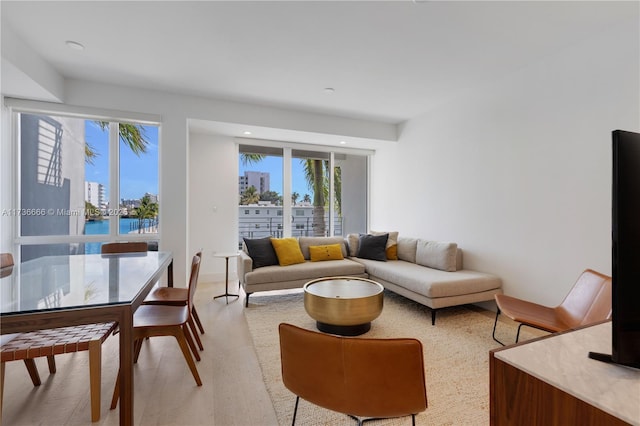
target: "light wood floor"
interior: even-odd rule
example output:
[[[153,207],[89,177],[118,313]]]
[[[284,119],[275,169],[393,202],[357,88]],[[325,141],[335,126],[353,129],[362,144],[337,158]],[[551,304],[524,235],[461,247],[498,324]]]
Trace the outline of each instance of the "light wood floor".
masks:
[[[135,367],[135,425],[179,425],[183,426],[208,425],[277,425],[276,416],[264,384],[243,312],[244,294],[238,299],[230,297],[228,306],[223,298],[212,300],[213,296],[224,292],[224,283],[199,283],[195,304],[207,334],[201,336],[205,349],[197,366],[203,383],[203,387],[197,387],[175,339],[171,337],[155,337],[145,342],[138,362]],[[6,369],[2,425],[91,425],[88,372],[88,352],[56,356],[57,374],[49,375],[45,357],[36,360],[42,380],[42,386],[33,387],[22,361],[6,363]],[[119,409],[108,410],[118,367],[118,338],[110,337],[103,346],[102,374],[101,419],[94,425],[118,425]],[[236,280],[230,287],[234,293],[238,285]]]
[[[204,386],[198,388],[173,337],[155,337],[145,342],[138,362],[134,368],[135,392],[135,425],[169,425],[262,426],[277,425],[276,416],[264,384],[243,312],[244,294],[238,299],[229,297],[229,305],[222,297],[213,301],[213,297],[224,292],[224,283],[199,283],[195,303],[207,334],[201,336],[205,349],[197,366]],[[56,356],[57,374],[49,375],[45,357],[36,360],[43,383],[38,387],[33,387],[22,361],[7,363],[2,418],[2,425],[41,425],[54,426],[91,424],[88,373],[88,352]],[[117,425],[119,421],[118,409],[108,410],[118,367],[118,338],[110,337],[103,346],[101,420],[94,425]],[[471,308],[494,319],[495,313],[473,306]],[[237,285],[235,280],[230,286],[231,292],[236,292]],[[501,315],[501,321],[512,321]]]

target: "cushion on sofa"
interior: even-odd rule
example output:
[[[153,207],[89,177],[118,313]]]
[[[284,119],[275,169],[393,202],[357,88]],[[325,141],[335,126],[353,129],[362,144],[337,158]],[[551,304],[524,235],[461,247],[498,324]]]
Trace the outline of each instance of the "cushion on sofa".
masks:
[[[422,240],[418,240],[416,251],[416,264],[444,271],[452,272],[456,272],[457,247],[457,243],[445,242],[441,242]]]
[[[310,246],[309,245],[310,259],[312,262],[332,260],[340,260],[344,258],[342,251],[341,244],[330,244],[332,245]]]
[[[453,273],[430,268],[404,261],[379,262],[363,259],[353,259],[364,265],[371,279],[378,280],[384,285],[384,281],[397,284],[410,291],[423,296],[431,298],[447,297],[479,293],[496,289],[501,287],[501,280],[495,275],[469,270],[460,270]]]
[[[310,255],[309,246],[319,246],[336,244],[340,244],[343,258],[348,256],[347,247],[346,249],[344,238],[340,236],[332,237],[306,237],[302,236],[298,238],[299,245],[303,255],[306,260],[310,260]]]
[[[386,255],[388,260],[398,260],[397,252],[397,248],[399,232],[395,231],[386,232],[373,231],[369,232],[373,235],[377,235],[388,234],[388,238],[386,246]]]
[[[382,261],[387,261],[386,250],[386,246],[388,238],[388,234],[386,233],[381,235],[361,234],[358,243],[359,247],[358,250],[357,257],[361,258]]]
[[[352,233],[348,234],[346,239],[347,241],[347,246],[349,254],[349,256],[355,257],[357,255],[359,246],[358,246],[360,234]]]
[[[288,238],[271,238],[271,242],[278,258],[278,264],[281,266],[286,266],[306,262],[300,248],[297,238],[290,237]]]
[[[416,251],[418,239],[417,238],[399,237],[398,240],[398,246],[397,251],[398,259],[414,263],[416,263]]]
[[[247,252],[252,259],[253,268],[256,268],[278,264],[278,258],[271,242],[270,236],[265,238],[251,239],[244,238],[244,243],[247,249]]]
[[[316,279],[322,277],[347,276],[359,276],[365,273],[365,266],[359,263],[348,259],[319,262],[313,262],[307,261],[303,263],[287,266],[285,270],[279,266],[271,266],[254,270],[245,275],[245,280],[246,284],[251,285],[267,283],[277,283],[285,281],[308,280]]]

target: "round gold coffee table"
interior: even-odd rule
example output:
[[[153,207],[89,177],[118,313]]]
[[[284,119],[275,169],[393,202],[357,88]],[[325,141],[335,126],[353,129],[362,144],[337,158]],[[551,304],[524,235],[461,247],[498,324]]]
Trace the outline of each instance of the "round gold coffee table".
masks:
[[[307,312],[316,322],[319,330],[328,333],[349,336],[354,336],[362,334],[370,330],[371,322],[381,314],[383,306],[383,285],[368,279],[353,277],[333,277],[313,280],[304,285],[304,305]]]

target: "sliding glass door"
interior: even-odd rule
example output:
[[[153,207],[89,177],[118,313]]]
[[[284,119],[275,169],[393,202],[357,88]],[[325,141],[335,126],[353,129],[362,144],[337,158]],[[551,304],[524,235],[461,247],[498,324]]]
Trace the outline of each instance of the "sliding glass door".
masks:
[[[324,147],[276,146],[268,146],[241,144],[239,148],[239,246],[244,238],[299,236],[328,236],[367,232],[367,176],[368,152],[334,152]],[[270,183],[265,187],[264,182]]]

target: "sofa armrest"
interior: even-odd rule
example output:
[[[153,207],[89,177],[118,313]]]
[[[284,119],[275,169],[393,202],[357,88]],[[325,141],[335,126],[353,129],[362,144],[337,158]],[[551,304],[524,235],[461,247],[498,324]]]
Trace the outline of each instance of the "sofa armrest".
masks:
[[[238,278],[241,284],[245,284],[245,274],[253,271],[252,258],[245,252],[240,250],[237,260],[237,268]]]

